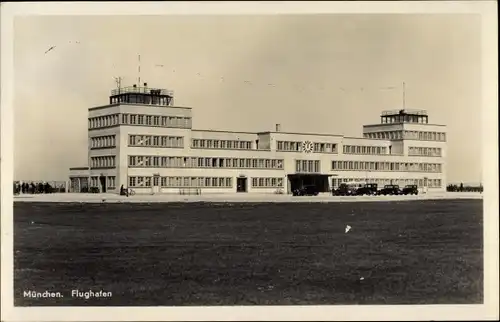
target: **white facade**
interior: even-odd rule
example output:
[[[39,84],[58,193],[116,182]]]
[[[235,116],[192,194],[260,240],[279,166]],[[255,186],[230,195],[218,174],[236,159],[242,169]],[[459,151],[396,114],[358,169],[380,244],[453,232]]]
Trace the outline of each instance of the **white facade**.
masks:
[[[197,191],[202,193],[243,192],[289,193],[296,181],[323,175],[326,189],[335,188],[340,182],[357,181],[374,182],[382,186],[386,184],[416,184],[429,190],[444,190],[446,186],[446,126],[429,124],[420,118],[395,120],[383,114],[383,123],[363,126],[363,138],[354,138],[330,134],[292,133],[277,131],[258,133],[196,130],[191,128],[193,114],[191,108],[154,104],[142,104],[119,101],[117,94],[109,99],[113,104],[89,109],[88,148],[88,163],[91,168],[70,168],[70,178],[73,190],[78,191],[83,187],[96,187],[101,191],[117,193],[122,185],[139,193],[173,193]],[[148,96],[148,91],[144,90],[143,96]],[[128,92],[123,88],[121,95]],[[388,118],[393,123],[386,123]]]

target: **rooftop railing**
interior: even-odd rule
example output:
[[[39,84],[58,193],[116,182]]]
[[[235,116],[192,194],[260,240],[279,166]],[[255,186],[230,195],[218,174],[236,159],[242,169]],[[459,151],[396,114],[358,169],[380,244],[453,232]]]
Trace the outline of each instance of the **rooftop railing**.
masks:
[[[173,91],[165,89],[161,89],[148,87],[137,87],[129,86],[127,87],[123,87],[118,89],[114,89],[110,92],[112,96],[121,94],[132,93],[152,94],[161,95],[165,95],[172,96],[173,98],[174,93]]]
[[[408,115],[408,114],[412,115],[427,116],[427,111],[423,110],[411,109],[402,109],[398,110],[391,110],[383,111],[381,115],[382,116],[400,115],[400,113]]]

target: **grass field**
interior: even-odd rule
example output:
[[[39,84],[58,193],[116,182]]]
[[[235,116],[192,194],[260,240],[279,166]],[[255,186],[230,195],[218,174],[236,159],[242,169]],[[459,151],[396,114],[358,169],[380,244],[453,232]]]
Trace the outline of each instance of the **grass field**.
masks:
[[[175,203],[127,204],[15,203],[14,210],[14,297],[16,306],[79,305],[131,305],[135,306],[212,305],[371,304],[444,304],[483,303],[483,225],[481,200],[422,201],[339,203]],[[70,297],[71,289],[113,292],[111,298],[78,299]],[[23,291],[61,291],[65,298],[35,299],[23,297]],[[353,227],[345,234],[346,223]]]

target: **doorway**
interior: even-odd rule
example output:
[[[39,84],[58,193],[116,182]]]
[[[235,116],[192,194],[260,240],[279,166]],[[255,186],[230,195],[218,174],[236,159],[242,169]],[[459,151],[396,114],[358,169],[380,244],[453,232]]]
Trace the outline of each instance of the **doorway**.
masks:
[[[99,177],[101,186],[101,191],[102,193],[106,193],[106,177],[103,175],[102,175]]]
[[[237,178],[237,192],[247,192],[247,178],[245,177],[241,177]]]
[[[160,187],[160,176],[158,175],[154,175],[153,178],[153,182],[152,193],[155,194],[159,193]]]

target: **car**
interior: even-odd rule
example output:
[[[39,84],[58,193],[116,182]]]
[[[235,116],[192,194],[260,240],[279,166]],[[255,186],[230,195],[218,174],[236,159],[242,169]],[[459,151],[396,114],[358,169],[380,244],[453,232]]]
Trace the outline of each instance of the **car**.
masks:
[[[337,189],[332,190],[332,195],[337,196],[352,196],[356,195],[357,187],[356,185],[352,184],[341,183]]]
[[[377,193],[380,195],[397,195],[401,194],[401,191],[398,185],[386,185]]]
[[[317,187],[313,185],[308,185],[294,190],[292,193],[293,196],[317,196],[319,193],[319,191]]]
[[[407,185],[402,189],[401,194],[408,195],[418,195],[418,186],[416,185]]]
[[[365,184],[356,190],[356,194],[359,195],[376,195],[378,186],[376,183],[369,183]]]

